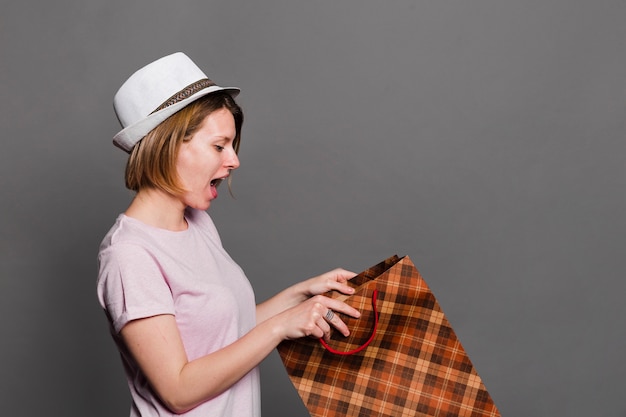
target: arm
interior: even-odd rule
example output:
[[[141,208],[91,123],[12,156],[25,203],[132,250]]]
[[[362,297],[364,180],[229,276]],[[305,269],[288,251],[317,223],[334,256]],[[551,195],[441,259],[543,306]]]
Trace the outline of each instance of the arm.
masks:
[[[286,289],[264,302],[258,305],[256,311],[257,323],[261,323],[271,317],[299,304],[313,296],[324,293],[331,290],[335,290],[345,294],[352,294],[355,290],[345,283],[356,275],[352,272],[339,268],[313,278],[298,283]]]
[[[132,321],[122,328],[121,333],[122,338],[155,392],[167,407],[174,412],[179,413],[185,412],[225,391],[256,366],[284,339],[294,339],[307,336],[319,338],[330,336],[330,324],[323,318],[329,308],[359,318],[359,312],[340,301],[317,295],[263,321],[241,338],[220,350],[189,362],[173,315],[161,315]],[[344,334],[348,334],[348,329],[336,315],[331,324]],[[283,305],[284,299],[280,296],[278,305]]]

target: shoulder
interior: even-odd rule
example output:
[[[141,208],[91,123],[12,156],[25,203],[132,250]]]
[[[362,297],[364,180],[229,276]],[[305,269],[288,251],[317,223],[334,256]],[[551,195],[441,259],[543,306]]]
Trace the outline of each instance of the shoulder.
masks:
[[[136,238],[146,233],[144,229],[146,228],[141,222],[137,221],[132,218],[127,216],[124,214],[120,214],[113,225],[107,233],[101,243],[101,248],[119,243],[122,243]]]
[[[138,256],[143,257],[149,257],[149,248],[154,247],[154,239],[148,227],[139,222],[122,214],[120,214],[101,242],[98,253],[99,260],[107,259],[123,261],[129,257],[135,260]]]

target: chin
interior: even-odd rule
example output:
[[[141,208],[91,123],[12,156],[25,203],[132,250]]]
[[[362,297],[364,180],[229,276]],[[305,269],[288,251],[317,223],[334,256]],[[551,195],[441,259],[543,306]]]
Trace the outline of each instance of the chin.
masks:
[[[193,209],[206,211],[211,205],[211,201],[209,200],[207,201],[202,201],[200,202],[196,201],[187,203],[187,207],[193,208]]]
[[[200,204],[196,207],[193,207],[199,210],[201,210],[205,211],[209,209],[211,205],[211,202],[208,202],[204,204]]]

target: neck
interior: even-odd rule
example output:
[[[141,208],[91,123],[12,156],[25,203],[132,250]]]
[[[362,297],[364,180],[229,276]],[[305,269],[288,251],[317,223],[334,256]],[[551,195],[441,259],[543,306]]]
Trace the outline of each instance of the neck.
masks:
[[[126,211],[125,214],[151,226],[172,231],[182,231],[187,229],[187,223],[184,216],[185,206],[178,198],[161,190],[151,188],[149,189],[142,189],[138,192]]]

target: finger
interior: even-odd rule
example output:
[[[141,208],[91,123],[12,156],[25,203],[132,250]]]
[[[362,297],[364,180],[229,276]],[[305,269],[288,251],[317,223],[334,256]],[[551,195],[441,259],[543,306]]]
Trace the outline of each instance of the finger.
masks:
[[[331,328],[329,324],[324,317],[321,317],[316,323],[318,328],[322,333],[323,334],[319,337],[323,337],[325,341],[329,341],[330,339]]]
[[[334,314],[333,310],[329,309],[327,313],[324,318],[324,319],[342,334],[345,336],[349,336],[350,332],[347,326],[338,316]]]
[[[357,274],[351,271],[346,270],[342,268],[338,268],[332,271],[335,281],[344,283],[357,276]]]
[[[343,294],[350,295],[354,293],[355,289],[347,284],[342,283],[334,281],[330,283],[329,282],[328,288],[329,286],[329,290],[334,290],[339,292]]]
[[[324,321],[323,314],[319,312],[323,310],[324,306],[320,304],[316,304],[314,309],[312,313],[312,318],[311,325],[306,333],[307,337],[318,338],[324,337],[326,332],[323,328],[324,324],[327,326],[329,325]]]
[[[350,332],[349,328],[345,323],[335,312],[339,313],[340,312],[358,319],[361,315],[360,312],[352,307],[340,301],[336,300],[331,300],[328,304],[329,309],[334,310],[331,319],[327,321],[336,329],[345,336],[349,336]]]
[[[324,304],[326,308],[331,309],[335,312],[340,312],[355,318],[359,318],[361,315],[359,311],[342,301],[336,299],[332,299],[324,296]],[[325,316],[326,312],[323,313]]]
[[[327,342],[330,341],[331,330],[331,326],[324,320],[324,321],[321,328],[323,330],[324,334],[324,338]]]
[[[333,290],[349,295],[354,293],[354,288],[348,284],[349,280],[357,276],[353,272],[341,269],[336,269],[338,270],[333,271],[334,275],[328,278],[327,282],[328,290]]]

